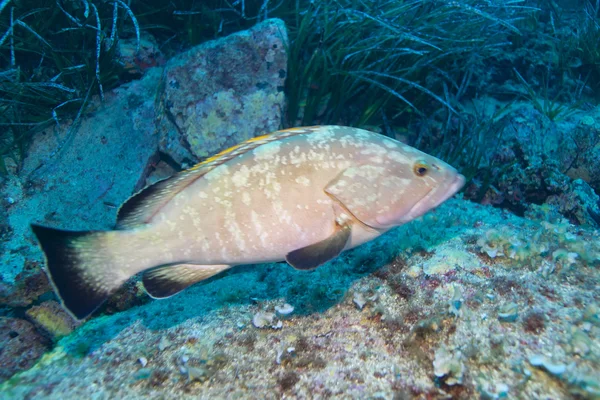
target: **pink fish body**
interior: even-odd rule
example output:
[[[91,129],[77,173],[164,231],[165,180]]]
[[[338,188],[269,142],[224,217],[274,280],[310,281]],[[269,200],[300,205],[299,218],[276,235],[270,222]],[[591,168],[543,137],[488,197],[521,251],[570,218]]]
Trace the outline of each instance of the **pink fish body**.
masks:
[[[49,275],[65,307],[77,318],[86,317],[131,276],[143,272],[143,282],[150,296],[162,298],[172,295],[195,283],[236,265],[285,260],[297,269],[313,269],[342,252],[373,239],[390,229],[415,219],[455,194],[464,184],[464,177],[446,163],[409,146],[376,133],[344,126],[317,126],[290,129],[255,138],[225,151],[192,168],[147,188],[126,202],[120,210],[117,230],[104,232],[68,232],[33,225],[34,230],[46,255]]]

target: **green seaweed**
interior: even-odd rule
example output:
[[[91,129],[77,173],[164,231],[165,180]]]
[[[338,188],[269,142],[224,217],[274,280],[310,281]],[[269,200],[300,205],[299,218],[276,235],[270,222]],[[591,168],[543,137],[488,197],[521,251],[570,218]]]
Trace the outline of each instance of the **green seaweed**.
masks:
[[[522,76],[515,68],[514,70],[515,74],[525,90],[525,94],[524,95],[537,111],[546,116],[550,121],[557,122],[565,119],[577,112],[578,108],[581,104],[581,100],[574,103],[566,104],[563,103],[558,100],[563,91],[559,91],[555,96],[551,97],[549,93],[549,85],[547,79],[543,85],[542,93],[538,94],[533,88]]]
[[[0,133],[0,174],[7,171],[6,160],[11,158],[18,164],[27,148],[28,141],[38,131],[73,120],[77,121],[91,96],[99,95],[133,77],[125,71],[118,58],[118,40],[139,37],[142,31],[152,32],[167,58],[187,47],[249,27],[270,17],[281,17],[289,28],[288,67],[285,89],[288,105],[284,125],[289,126],[333,123],[359,126],[384,124],[388,134],[396,128],[405,126],[417,116],[422,117],[442,109],[457,114],[456,104],[447,97],[447,88],[466,98],[486,79],[485,61],[501,54],[520,33],[515,24],[532,13],[532,9],[516,3],[498,6],[475,0],[448,3],[431,0],[368,2],[356,0],[299,0],[292,2],[206,0],[202,2],[179,0],[158,4],[148,1],[113,1],[85,0],[80,2],[25,0],[17,2],[4,2],[0,14],[0,125],[6,127]],[[464,81],[465,71],[469,71],[470,78]]]
[[[289,61],[286,91],[288,102],[286,126],[323,124],[370,125],[384,125],[388,135],[397,127],[404,126],[416,116],[423,117],[442,108],[458,115],[455,105],[446,96],[447,87],[457,92],[456,98],[470,94],[475,84],[479,85],[485,73],[484,61],[500,54],[509,43],[508,38],[520,34],[513,21],[533,11],[515,6],[500,8],[483,6],[479,1],[444,3],[433,1],[376,2],[370,3],[348,0],[326,1],[312,3],[296,2],[297,10],[295,20],[286,20],[290,30]],[[465,80],[465,70],[470,77]]]
[[[117,58],[117,44],[120,37],[139,37],[139,26],[129,7],[123,1],[107,2],[94,1],[72,2],[47,2],[40,0],[24,0],[16,2],[5,2],[6,6],[0,12],[0,127],[0,174],[7,172],[6,159],[11,158],[17,165],[26,151],[29,140],[34,134],[54,125],[58,126],[80,115],[85,107],[90,91],[103,98],[103,92],[117,86],[123,81],[123,67]]]

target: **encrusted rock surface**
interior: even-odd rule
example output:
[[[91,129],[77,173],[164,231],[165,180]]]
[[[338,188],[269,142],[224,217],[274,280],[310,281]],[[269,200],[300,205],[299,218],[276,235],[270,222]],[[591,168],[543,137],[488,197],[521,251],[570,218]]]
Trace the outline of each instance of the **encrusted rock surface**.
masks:
[[[271,19],[257,25],[251,29],[200,45],[169,60],[165,68],[163,105],[165,113],[161,125],[161,150],[180,164],[188,164],[207,157],[250,138],[277,130],[280,126],[285,102],[283,89],[287,68],[287,58],[285,48],[287,44],[287,30],[282,20]]]
[[[49,300],[30,308],[26,312],[27,316],[38,329],[54,340],[67,335],[71,333],[78,324],[62,307],[57,301]]]
[[[9,378],[15,373],[30,368],[49,348],[49,341],[38,333],[32,324],[22,319],[0,317],[0,383]]]
[[[0,391],[16,398],[76,398],[88,395],[91,386],[99,396],[127,398],[249,398],[258,399],[335,397],[340,398],[457,398],[597,398],[600,394],[600,232],[574,227],[542,207],[534,220],[522,219],[502,211],[452,199],[420,220],[394,230],[376,240],[351,251],[313,272],[297,271],[282,263],[235,268],[221,278],[195,286],[170,299],[156,301],[113,315],[93,319],[65,338],[32,369],[17,375],[0,387]],[[273,323],[258,329],[252,322],[256,313],[270,313],[286,302],[295,307],[292,314],[274,317]],[[361,310],[352,299],[359,297],[365,301]]]
[[[600,190],[600,107],[585,111],[572,109],[552,121],[531,104],[523,101],[509,104],[503,114],[503,119],[490,116],[506,105],[491,98],[477,101],[477,109],[484,109],[490,119],[496,118],[500,128],[494,137],[488,137],[489,144],[486,148],[488,163],[481,168],[484,174],[471,181],[466,190],[467,196],[479,200],[481,187],[487,190],[482,203],[495,205],[510,210],[518,215],[523,215],[531,204],[541,204],[546,203],[554,205],[565,218],[578,225],[600,226],[600,217],[595,217],[600,211],[600,204],[597,194]],[[490,172],[491,176],[483,177]]]

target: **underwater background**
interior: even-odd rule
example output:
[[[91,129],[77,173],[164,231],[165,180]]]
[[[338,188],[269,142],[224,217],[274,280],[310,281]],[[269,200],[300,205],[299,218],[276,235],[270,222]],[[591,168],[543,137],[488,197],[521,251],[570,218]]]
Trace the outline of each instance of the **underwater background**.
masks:
[[[31,399],[86,398],[223,398],[496,399],[507,398],[600,399],[600,1],[534,0],[212,0],[200,1],[0,0],[0,398]],[[440,158],[457,168],[468,180],[462,192],[429,213],[339,257],[313,271],[298,271],[283,263],[239,266],[164,301],[151,301],[135,277],[86,322],[79,323],[63,310],[43,271],[45,260],[30,229],[30,222],[72,230],[113,229],[119,206],[137,191],[240,142],[281,128],[328,124],[347,125],[379,132]]]

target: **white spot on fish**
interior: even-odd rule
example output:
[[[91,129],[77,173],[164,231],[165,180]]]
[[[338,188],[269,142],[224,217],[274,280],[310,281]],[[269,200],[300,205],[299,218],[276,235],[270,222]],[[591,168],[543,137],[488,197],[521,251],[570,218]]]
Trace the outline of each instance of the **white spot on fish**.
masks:
[[[354,135],[347,135],[343,136],[338,139],[338,143],[343,147],[341,148],[346,148],[350,146],[355,147],[357,146],[357,141]]]
[[[256,160],[269,160],[274,158],[280,150],[281,145],[279,141],[275,141],[262,145],[253,150],[254,158]]]
[[[226,164],[222,164],[205,174],[203,177],[209,181],[213,180],[218,179],[229,174],[229,168]]]
[[[234,173],[231,180],[235,187],[244,187],[248,186],[248,180],[250,175],[250,171],[248,167],[244,165],[242,165],[240,169]]]
[[[319,147],[325,145],[330,142],[335,138],[335,132],[328,130],[322,130],[307,136],[307,142],[311,145]]]
[[[387,152],[385,148],[381,146],[374,144],[370,143],[366,145],[364,149],[360,151],[360,154],[367,155],[371,155],[382,156]]]
[[[242,201],[246,206],[250,206],[251,202],[251,197],[249,193],[247,192],[243,192],[242,195]]]
[[[317,152],[312,149],[308,152],[308,157],[307,157],[309,161],[322,161],[324,160],[327,153],[328,152],[323,152],[321,151]]]
[[[167,225],[171,232],[174,232],[177,225],[176,223],[170,220],[165,220],[166,225]]]
[[[393,141],[388,139],[384,139],[383,143],[385,147],[390,148],[388,149],[393,149],[398,147],[398,144]]]
[[[253,225],[256,236],[258,236],[263,247],[265,249],[268,245],[268,234],[263,228],[259,215],[253,210],[250,215],[252,224]]]
[[[417,154],[421,155],[426,154],[417,149],[406,145],[400,144],[400,146],[403,152],[410,154]]]
[[[236,248],[240,250],[240,251],[244,251],[246,246],[243,233],[235,219],[235,215],[229,215],[225,223],[225,227],[235,241]]]
[[[290,163],[299,167],[300,165],[305,163],[307,159],[307,156],[305,152],[304,152],[296,154],[297,153],[290,153]]]
[[[208,240],[205,240],[205,238],[199,237],[198,237],[196,241],[200,243],[202,251],[206,252],[207,254],[210,250],[210,244]]]
[[[413,181],[412,179],[393,176],[389,176],[386,180],[383,181],[383,186],[388,187],[394,187],[398,189],[402,189],[402,188],[410,186],[410,185]]]
[[[296,178],[295,181],[297,183],[304,186],[309,186],[310,184],[310,179],[305,176],[300,176]]]
[[[391,151],[386,154],[389,159],[398,163],[403,164],[412,164],[412,159],[401,152],[397,151]]]
[[[356,132],[355,137],[362,140],[369,140],[372,134],[369,132],[365,130],[358,130],[358,132]]]

